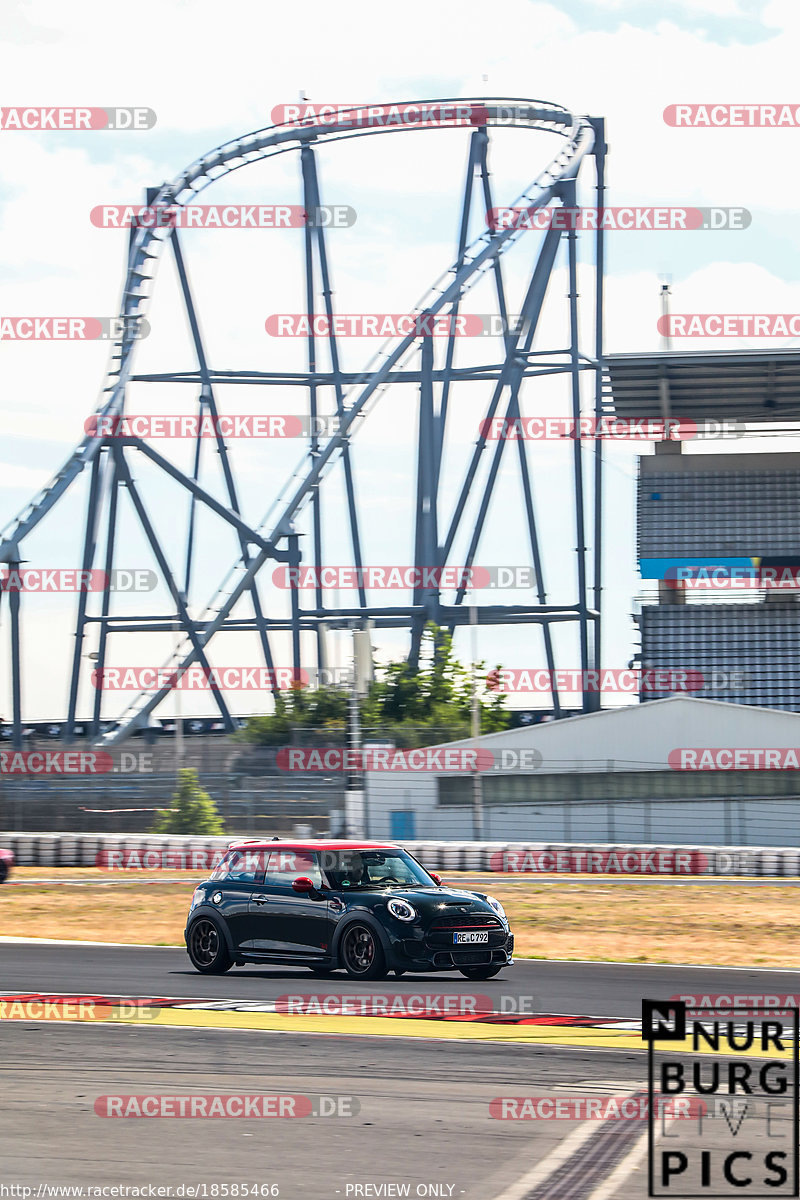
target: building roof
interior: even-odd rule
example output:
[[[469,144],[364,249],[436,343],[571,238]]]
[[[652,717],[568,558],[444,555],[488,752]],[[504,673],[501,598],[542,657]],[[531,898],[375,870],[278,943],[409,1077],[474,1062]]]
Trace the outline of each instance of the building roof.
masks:
[[[607,355],[604,359],[608,383],[607,388],[615,417],[658,420],[666,416],[682,420],[715,420],[780,423],[800,421],[800,349],[737,352],[723,351],[671,351],[636,354]],[[662,388],[670,410],[666,414],[662,406]]]
[[[773,748],[800,747],[800,714],[675,694],[663,699],[629,705],[485,735],[476,741],[465,739],[447,744],[453,747],[478,747],[495,752],[496,768],[480,774],[670,770],[670,753],[683,748]],[[535,764],[504,767],[501,751],[538,750]],[[370,779],[375,783],[382,775],[386,787],[387,772],[370,772]],[[393,779],[395,787],[410,786],[407,773],[404,778]],[[415,779],[431,773],[414,772]],[[450,775],[469,772],[446,772]]]

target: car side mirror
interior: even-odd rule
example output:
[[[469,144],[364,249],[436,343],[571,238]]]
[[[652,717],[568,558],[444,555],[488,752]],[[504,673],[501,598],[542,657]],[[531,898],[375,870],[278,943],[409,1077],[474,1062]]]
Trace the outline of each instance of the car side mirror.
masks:
[[[299,877],[294,879],[291,886],[294,892],[302,894],[306,894],[316,891],[315,886],[312,880],[307,877]]]
[[[438,873],[431,871],[427,872],[438,886],[442,886],[442,877]]]

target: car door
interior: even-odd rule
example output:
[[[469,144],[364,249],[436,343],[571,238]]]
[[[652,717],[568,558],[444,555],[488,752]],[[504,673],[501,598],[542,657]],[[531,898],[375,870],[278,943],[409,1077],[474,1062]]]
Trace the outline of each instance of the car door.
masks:
[[[245,851],[230,852],[212,875],[214,889],[209,894],[211,901],[228,926],[235,948],[246,949],[252,948],[257,929],[251,903],[254,890],[263,882],[267,853],[260,851]]]
[[[326,957],[330,945],[329,906],[323,892],[301,894],[293,891],[292,882],[299,877],[310,877],[317,888],[321,887],[322,879],[317,852],[284,847],[270,853],[263,884],[254,889],[250,902],[250,913],[255,931],[253,949],[286,957],[301,956]]]

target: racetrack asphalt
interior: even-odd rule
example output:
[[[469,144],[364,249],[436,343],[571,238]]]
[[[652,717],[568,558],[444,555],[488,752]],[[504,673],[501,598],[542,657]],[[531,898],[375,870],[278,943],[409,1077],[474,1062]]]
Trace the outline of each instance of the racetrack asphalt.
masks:
[[[558,1120],[502,1121],[491,1118],[490,1100],[505,1096],[618,1096],[640,1091],[647,1075],[644,1047],[634,1036],[627,1048],[439,1040],[440,1022],[431,1022],[431,1039],[403,1037],[404,1019],[391,1019],[398,1036],[316,1035],[295,1030],[159,1027],[8,1020],[0,1022],[3,1101],[0,1105],[0,1175],[5,1183],[32,1186],[31,1200],[48,1200],[40,1185],[163,1187],[195,1186],[197,1200],[234,1198],[233,1184],[276,1188],[282,1200],[353,1200],[402,1194],[462,1200],[516,1200],[550,1194],[525,1182],[533,1172],[564,1154],[582,1182],[563,1196],[589,1198],[597,1187],[614,1200],[638,1200],[646,1195],[646,1161],[630,1150],[644,1132],[644,1122]],[[194,973],[183,951],[167,948],[14,944],[0,944],[1,992],[225,999],[268,1003],[287,993],[484,993],[509,1011],[514,1002],[525,1011],[639,1018],[643,997],[659,999],[678,994],[793,995],[800,992],[800,972],[524,960],[479,986],[443,973],[357,985],[342,974],[318,980],[305,970],[247,967],[218,978]],[[296,1119],[102,1118],[94,1107],[102,1096],[232,1095],[354,1096],[353,1115]],[[622,1171],[613,1188],[603,1182]]]
[[[770,970],[643,964],[617,964],[521,959],[490,981],[472,985],[459,974],[410,974],[376,983],[354,983],[342,971],[327,979],[318,979],[305,969],[252,966],[235,968],[222,976],[201,976],[192,969],[185,951],[176,948],[0,943],[0,991],[10,993],[96,994],[271,1001],[291,990],[322,995],[343,993],[354,988],[359,992],[445,993],[471,991],[506,999],[507,1011],[513,1011],[513,999],[524,1002],[527,1013],[554,1013],[639,1018],[643,998],[663,998],[680,994],[800,995],[800,970]]]
[[[212,1184],[277,1184],[282,1200],[356,1200],[355,1185],[407,1183],[413,1196],[420,1185],[439,1184],[439,1195],[457,1200],[491,1200],[548,1155],[575,1126],[575,1121],[500,1121],[490,1118],[489,1103],[495,1096],[529,1094],[617,1094],[641,1086],[645,1059],[567,1051],[540,1052],[519,1047],[362,1039],[122,1027],[7,1024],[3,1047],[4,1104],[0,1108],[0,1163],[4,1183],[41,1184],[172,1186],[206,1183],[210,1200]],[[357,1096],[361,1110],[353,1117],[286,1119],[112,1119],[96,1116],[94,1105],[99,1095],[266,1093]]]

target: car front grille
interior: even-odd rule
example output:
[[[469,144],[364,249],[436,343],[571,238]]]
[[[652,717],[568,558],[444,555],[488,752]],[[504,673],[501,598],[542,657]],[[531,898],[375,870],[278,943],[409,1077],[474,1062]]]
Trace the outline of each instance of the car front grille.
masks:
[[[502,923],[499,918],[491,914],[483,912],[474,912],[470,913],[461,913],[435,918],[431,924],[429,932],[434,932],[465,929],[502,929]]]
[[[449,948],[454,946],[454,933],[461,931],[487,930],[489,942],[471,945],[470,949],[487,949],[504,946],[507,935],[507,931],[499,918],[490,913],[473,912],[463,914],[459,913],[435,918],[426,933],[426,946],[433,949]]]

